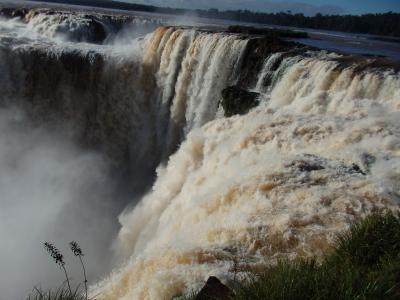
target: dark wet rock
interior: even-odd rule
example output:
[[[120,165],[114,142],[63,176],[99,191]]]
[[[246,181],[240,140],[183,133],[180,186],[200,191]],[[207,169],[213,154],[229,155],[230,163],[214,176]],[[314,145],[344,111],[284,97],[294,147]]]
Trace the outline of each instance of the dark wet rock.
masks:
[[[238,114],[242,115],[247,113],[251,108],[256,107],[259,103],[257,99],[259,95],[258,93],[250,92],[240,88],[236,86],[226,87],[222,92],[222,99],[221,104],[224,110],[224,116],[229,117]]]
[[[321,170],[325,169],[325,165],[324,167],[323,162],[319,157],[309,155],[311,156],[308,157],[313,159],[307,160],[301,160],[295,161],[288,165],[288,167],[292,167],[296,168],[302,172],[308,172]]]
[[[309,172],[318,171],[326,169],[335,168],[339,174],[347,174],[349,175],[356,174],[366,175],[365,171],[363,171],[359,165],[354,163],[350,165],[344,163],[344,162],[332,160],[326,158],[311,154],[303,154],[293,161],[285,165],[285,167],[290,168],[297,170],[301,172]]]
[[[338,62],[337,69],[339,71],[347,68],[352,67],[356,73],[360,73],[365,72],[372,70],[381,70],[383,71],[392,70],[395,72],[400,72],[400,62],[391,60],[391,59],[379,57],[373,57],[365,55],[350,55],[346,54],[341,56],[333,59]]]
[[[221,281],[217,278],[213,276],[210,276],[205,285],[200,291],[195,298],[195,300],[211,300],[215,299],[222,300],[226,300],[231,299],[232,293],[232,292],[228,287],[221,283]]]
[[[250,39],[247,44],[242,60],[241,70],[237,85],[242,88],[248,88],[257,82],[258,75],[262,68],[267,57],[274,53],[281,52],[286,52],[282,55],[281,60],[277,61],[275,68],[278,68],[282,59],[289,56],[293,56],[305,51],[305,50],[309,48],[296,43],[283,40],[279,38],[272,37],[266,38],[255,38]],[[270,69],[273,70],[274,66]]]
[[[85,32],[78,32],[78,34],[73,35],[69,38],[72,40],[80,42],[85,42],[101,44],[105,41],[108,35],[108,34],[103,24],[94,18],[90,18],[89,29],[87,33]]]
[[[115,87],[115,78],[119,77],[119,81],[128,80],[129,75],[118,69],[106,69],[104,59],[100,54],[92,52],[66,51],[58,54],[57,59],[40,49],[22,49],[18,51],[5,48],[0,49],[0,54],[8,57],[7,68],[10,82],[0,96],[0,105],[12,105],[22,107],[35,124],[50,124],[48,125],[68,123],[72,126],[71,131],[75,140],[83,146],[92,149],[100,149],[113,164],[115,168],[124,172],[130,167],[131,153],[130,144],[132,128],[132,109],[124,98],[124,92]],[[147,161],[149,164],[156,163]]]
[[[358,173],[363,175],[367,175],[366,174],[357,164],[353,163],[351,167],[352,172],[354,173]]]
[[[1,16],[9,18],[14,18],[18,17],[22,19],[26,17],[25,16],[29,11],[29,9],[25,8],[0,8],[0,16]]]

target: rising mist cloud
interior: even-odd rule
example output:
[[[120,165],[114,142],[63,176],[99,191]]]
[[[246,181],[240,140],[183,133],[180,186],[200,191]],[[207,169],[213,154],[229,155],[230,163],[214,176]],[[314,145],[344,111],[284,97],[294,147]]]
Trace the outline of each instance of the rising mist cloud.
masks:
[[[0,108],[0,237],[1,244],[0,251],[0,300],[25,299],[35,286],[46,288],[58,287],[64,280],[63,275],[41,246],[44,241],[53,241],[66,256],[68,272],[74,285],[82,281],[79,265],[68,249],[68,241],[77,240],[84,250],[89,280],[94,280],[108,271],[110,254],[109,246],[117,228],[116,216],[117,212],[113,200],[111,180],[108,175],[108,168],[99,154],[87,151],[74,144],[61,129],[53,130],[33,125],[21,110]]]

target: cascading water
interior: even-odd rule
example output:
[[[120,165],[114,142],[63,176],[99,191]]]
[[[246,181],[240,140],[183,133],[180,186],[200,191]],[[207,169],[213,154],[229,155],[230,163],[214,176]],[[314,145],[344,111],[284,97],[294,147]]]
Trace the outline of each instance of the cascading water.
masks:
[[[158,168],[158,178],[151,191],[134,210],[125,212],[120,218],[121,227],[116,248],[130,260],[94,290],[104,299],[167,299],[181,292],[199,289],[209,276],[217,276],[225,281],[244,276],[251,270],[256,270],[283,257],[304,257],[319,256],[327,250],[333,241],[335,234],[345,229],[351,221],[374,211],[390,208],[395,209],[400,198],[398,182],[400,174],[400,92],[400,75],[393,71],[366,70],[360,72],[355,66],[343,67],[335,60],[338,56],[310,53],[304,57],[290,57],[283,59],[275,71],[263,71],[259,77],[276,76],[276,83],[261,105],[245,116],[216,120],[199,129],[192,130],[178,151],[171,157],[167,166]]]
[[[3,61],[4,91],[1,102],[9,102],[11,97],[28,102],[33,106],[34,113],[48,116],[49,109],[67,119],[72,119],[79,129],[92,144],[100,144],[106,147],[106,152],[120,162],[124,162],[131,153],[141,161],[146,160],[149,166],[155,165],[170,154],[192,128],[198,127],[215,118],[222,89],[235,81],[242,52],[246,46],[246,41],[237,37],[218,33],[213,34],[192,30],[161,27],[143,40],[137,40],[134,47],[116,46],[94,46],[89,44],[51,43],[43,37],[44,43],[38,46],[26,43],[3,47],[2,51]],[[56,78],[46,74],[60,74]]]
[[[158,164],[157,178],[152,189],[134,208],[130,207],[120,216],[121,229],[115,244],[116,257],[124,264],[106,279],[92,287],[92,293],[101,299],[166,299],[180,293],[198,289],[211,274],[225,281],[245,277],[248,271],[256,270],[281,258],[320,256],[329,248],[336,233],[346,228],[350,222],[376,210],[396,209],[400,196],[398,181],[400,177],[400,73],[389,68],[371,67],[365,58],[363,67],[340,56],[322,51],[308,51],[296,45],[282,42],[282,47],[254,42],[259,38],[189,28],[161,27],[143,37],[135,39],[126,38],[127,30],[118,38],[92,39],[97,27],[93,22],[107,19],[61,13],[35,13],[25,15],[25,24],[17,20],[0,20],[0,101],[3,106],[19,106],[35,124],[55,124],[67,122],[73,129],[74,140],[105,153],[117,169],[128,168],[133,184],[143,179],[142,192]],[[259,106],[243,116],[224,118],[220,113],[221,92],[230,85],[258,93]],[[239,264],[239,275],[233,266],[234,262]],[[114,38],[123,31],[114,31]],[[254,76],[242,77],[252,71]]]
[[[112,43],[100,45],[73,42],[75,38],[60,38],[59,19],[70,24],[81,24],[81,17],[68,16],[68,23],[63,16],[45,16],[39,14],[24,22],[17,19],[0,19],[0,102],[3,107],[12,107],[23,111],[29,125],[20,125],[29,127],[63,128],[66,123],[67,140],[71,143],[77,142],[86,149],[100,150],[113,165],[112,171],[118,170],[119,177],[128,171],[132,182],[127,189],[132,190],[137,197],[148,185],[159,162],[175,150],[190,129],[202,125],[215,117],[221,91],[227,85],[234,83],[239,60],[246,43],[242,38],[216,33],[210,33],[187,29],[162,27],[143,38],[115,39]],[[108,199],[113,209],[104,204],[106,197],[111,197],[112,192],[103,192],[108,186],[96,187],[96,191],[90,192],[93,184],[85,191],[74,197],[74,201],[60,195],[60,205],[68,207],[54,213],[64,216],[57,221],[51,216],[43,216],[42,220],[51,222],[53,228],[62,227],[58,232],[65,232],[65,228],[74,228],[78,226],[87,226],[85,219],[74,220],[92,205],[100,207],[85,213],[98,219],[91,222],[100,228],[110,223],[103,236],[94,235],[85,239],[87,243],[94,243],[89,249],[100,247],[107,253],[105,243],[115,229],[117,219],[115,213],[126,201],[126,194],[120,200]],[[28,292],[37,282],[22,278],[18,281],[25,286],[17,291],[10,290],[11,298]],[[31,200],[41,206],[40,197],[28,198],[21,193],[21,198],[14,205],[19,208]],[[30,247],[40,249],[40,242],[46,238],[48,231],[36,231],[31,239],[37,239],[37,244]],[[193,105],[198,101],[203,108],[209,105],[212,109],[200,111],[195,107],[187,108],[185,95],[189,95]],[[95,263],[89,263],[89,270],[104,272],[107,263],[104,256],[99,255],[103,268],[97,268]],[[67,177],[65,186],[80,191],[72,177]],[[77,171],[77,176],[86,176],[87,172],[68,166],[70,160],[68,156],[66,169]],[[89,178],[79,178],[81,183],[101,180]],[[48,190],[47,178],[38,189]],[[101,195],[96,202],[86,194]],[[55,183],[59,180],[58,172],[52,172]],[[47,142],[38,149],[52,148]],[[8,248],[2,248],[8,253],[0,253],[4,257],[9,257]],[[204,100],[204,95],[211,95],[209,102]],[[90,170],[104,170],[93,165]],[[42,24],[47,30],[37,30]],[[231,70],[224,70],[221,66],[229,66]],[[33,171],[26,174],[38,173],[40,179],[40,171]],[[12,226],[4,219],[4,226]],[[44,277],[39,275],[33,280],[39,280]],[[53,23],[56,29],[46,26]],[[87,204],[78,206],[80,200]],[[7,240],[7,236],[2,236],[1,240]],[[53,279],[48,281],[52,284],[56,284]],[[47,199],[48,195],[43,193],[43,198]],[[87,164],[82,164],[82,168],[87,168]],[[9,170],[4,165],[1,170]],[[34,261],[42,261],[35,256]],[[64,152],[57,156],[63,158]],[[204,41],[209,47],[202,46]],[[90,35],[90,30],[83,33]],[[47,212],[52,212],[50,205]]]
[[[272,80],[275,74],[274,69],[274,65],[278,64],[281,57],[282,57],[283,53],[277,52],[279,53],[275,53],[270,56],[266,60],[258,77],[257,82],[254,88],[254,90],[261,93],[265,93],[267,92],[264,88],[269,88]],[[267,83],[268,80],[270,84]]]
[[[184,30],[176,30],[171,28],[164,33],[155,51],[150,53],[159,56],[149,58],[153,62],[160,66],[157,72],[157,86],[160,87],[158,101],[159,106],[157,119],[160,125],[157,129],[157,135],[163,140],[159,144],[163,142],[167,143],[165,154],[169,155],[186,134],[194,128],[198,128],[216,117],[219,102],[223,88],[237,80],[240,59],[246,46],[246,40],[239,39],[235,36],[223,35],[217,33],[213,34]],[[158,38],[156,32],[154,40]],[[152,47],[155,41],[151,40]]]

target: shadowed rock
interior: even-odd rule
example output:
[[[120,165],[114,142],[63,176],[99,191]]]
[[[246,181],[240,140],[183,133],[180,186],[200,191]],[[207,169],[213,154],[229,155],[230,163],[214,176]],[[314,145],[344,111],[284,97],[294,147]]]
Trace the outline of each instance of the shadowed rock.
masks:
[[[255,38],[250,35],[246,38],[250,38],[248,42],[242,58],[243,63],[242,63],[239,77],[237,83],[238,86],[245,88],[250,86],[257,81],[258,75],[263,66],[265,59],[274,53],[280,52],[285,53],[281,58],[282,59],[289,56],[295,56],[312,48],[295,43],[283,40],[275,37]],[[275,67],[277,68],[280,62],[277,62]]]
[[[222,98],[221,104],[224,110],[224,116],[229,117],[238,114],[242,115],[247,113],[250,109],[257,106],[259,102],[258,103],[257,97],[260,95],[257,93],[247,91],[236,86],[226,87],[222,92]]]
[[[230,289],[228,287],[221,283],[221,281],[217,278],[213,276],[210,276],[205,285],[200,291],[195,298],[195,300],[210,300],[214,299],[223,300],[227,300],[231,298],[232,293]]]

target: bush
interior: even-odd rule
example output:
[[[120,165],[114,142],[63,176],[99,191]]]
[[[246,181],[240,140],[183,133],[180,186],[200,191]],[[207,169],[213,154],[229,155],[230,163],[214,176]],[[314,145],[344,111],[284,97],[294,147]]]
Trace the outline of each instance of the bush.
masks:
[[[390,299],[400,299],[400,214],[388,212],[384,214],[373,214],[362,221],[353,224],[348,231],[338,236],[336,244],[332,251],[320,264],[313,260],[281,261],[275,266],[269,267],[260,274],[253,274],[251,278],[234,289],[232,300],[319,300]]]
[[[354,264],[360,267],[372,267],[378,263],[382,258],[387,257],[394,259],[400,254],[400,219],[399,214],[388,213],[384,215],[375,214],[368,217],[363,221],[355,224],[351,227],[349,231],[339,236],[337,240],[337,244],[334,254],[338,256],[343,260],[350,261]]]
[[[321,264],[311,261],[300,260],[295,262],[283,261],[268,269],[264,273],[256,275],[237,289],[233,299],[237,300],[278,299],[286,300],[293,299],[333,299],[400,299],[400,215],[389,212],[383,215],[374,214],[362,221],[352,225],[350,230],[338,236],[336,246],[331,254],[327,256]]]

